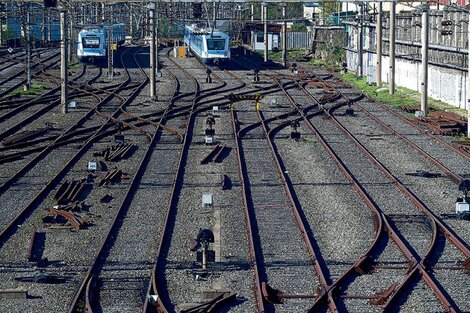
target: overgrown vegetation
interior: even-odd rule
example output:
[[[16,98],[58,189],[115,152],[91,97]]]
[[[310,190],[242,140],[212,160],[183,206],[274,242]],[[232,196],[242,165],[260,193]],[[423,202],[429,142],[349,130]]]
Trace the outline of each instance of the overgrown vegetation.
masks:
[[[324,43],[317,43],[316,46],[316,55],[315,53],[316,59],[313,61],[319,61],[326,65],[330,67],[340,67],[342,62],[345,60],[346,56],[345,50],[340,46],[330,46]]]
[[[33,83],[30,89],[25,91],[22,86],[17,88],[7,95],[10,96],[16,97],[19,96],[23,96],[30,97],[39,95],[45,88],[47,85],[43,83]]]
[[[293,23],[291,27],[291,32],[306,32],[307,30],[307,28],[305,24],[299,23]]]
[[[342,79],[350,83],[360,90],[366,95],[373,99],[386,104],[397,107],[402,106],[420,106],[420,94],[416,91],[401,87],[396,88],[395,94],[390,96],[387,86],[383,86],[379,87],[374,85],[369,85],[365,78],[357,78],[353,73],[337,74]],[[456,108],[441,101],[430,98],[428,100],[429,106],[431,110],[450,110],[466,117],[466,110]]]
[[[288,61],[293,62],[300,61],[304,59],[304,57],[308,51],[308,49],[289,49],[287,52],[287,56],[286,56]],[[278,51],[269,51],[269,59],[270,59],[276,62],[281,62],[282,60],[282,50]],[[258,54],[262,57],[264,56],[264,52],[262,51],[253,51]]]

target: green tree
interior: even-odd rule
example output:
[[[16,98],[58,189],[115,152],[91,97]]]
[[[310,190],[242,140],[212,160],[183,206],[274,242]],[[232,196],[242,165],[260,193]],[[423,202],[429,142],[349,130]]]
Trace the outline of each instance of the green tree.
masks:
[[[307,29],[306,25],[305,25],[301,23],[296,23],[292,24],[291,28],[291,32],[306,32],[307,30]]]

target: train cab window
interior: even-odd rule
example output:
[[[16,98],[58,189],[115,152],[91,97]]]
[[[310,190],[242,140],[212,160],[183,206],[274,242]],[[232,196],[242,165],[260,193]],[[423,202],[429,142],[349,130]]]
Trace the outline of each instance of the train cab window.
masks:
[[[258,33],[256,36],[256,42],[260,43],[264,42],[264,34],[262,33]]]
[[[85,48],[99,48],[100,44],[100,38],[96,37],[83,37],[82,40],[84,49]]]
[[[208,50],[224,50],[225,48],[225,40],[223,39],[207,39],[207,44]]]

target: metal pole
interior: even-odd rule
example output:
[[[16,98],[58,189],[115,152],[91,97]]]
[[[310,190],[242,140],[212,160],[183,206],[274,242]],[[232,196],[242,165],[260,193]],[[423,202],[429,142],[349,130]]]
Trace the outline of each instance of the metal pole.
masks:
[[[74,17],[72,13],[73,12],[70,12],[69,19],[69,25],[70,29],[69,31],[68,50],[68,62],[71,63],[72,63],[73,51],[73,43],[74,39],[73,28],[73,21]]]
[[[252,2],[251,7],[251,21],[254,21],[254,5]]]
[[[67,38],[66,11],[61,9],[60,14],[60,22],[61,44],[61,99],[62,113],[67,114],[68,92],[68,86],[67,63]]]
[[[356,73],[358,78],[363,76],[363,25],[364,11],[364,7],[362,4],[358,4],[360,5],[360,12],[361,12],[359,21],[358,26],[358,67]]]
[[[287,55],[287,24],[285,20],[286,16],[286,5],[283,5],[282,8],[282,17],[284,21],[283,20],[282,29],[282,64],[283,66],[287,66],[287,59],[286,61]]]
[[[389,63],[389,93],[394,95],[395,91],[395,39],[396,31],[395,27],[396,13],[396,4],[397,3],[393,2],[389,5],[391,5],[390,12],[390,18],[389,33],[390,31],[389,39],[390,43],[389,44],[389,58],[390,56]]]
[[[150,11],[150,28],[151,32],[150,53],[150,96],[153,100],[154,99],[156,95],[156,86],[155,82],[156,78],[155,45],[155,19],[154,15],[155,11],[156,10],[152,9]]]
[[[132,4],[129,4],[129,36],[133,37],[133,17]]]
[[[46,17],[46,8],[44,8],[42,12],[42,16],[41,33],[41,39],[42,45],[43,45],[46,39],[45,29]],[[1,28],[1,23],[0,25],[0,30]]]
[[[268,50],[269,46],[268,41],[268,33],[267,14],[267,3],[263,3],[264,19],[264,62],[267,62],[268,60]]]
[[[0,46],[4,45],[3,44],[3,14],[4,13],[0,12]],[[3,7],[4,6],[0,6],[0,11]]]
[[[30,16],[30,12],[28,10],[26,18],[26,25],[25,29],[26,35],[27,58],[26,71],[27,69],[27,90],[30,90],[32,84],[31,79],[31,34],[30,30],[31,26]]]
[[[422,22],[422,31],[421,35],[422,47],[422,62],[421,85],[421,109],[426,117],[428,113],[429,108],[428,105],[428,55],[429,33],[429,9],[428,5],[424,4],[423,3]]]
[[[466,94],[467,100],[467,113],[468,125],[470,125],[470,62],[468,61],[467,62],[468,69],[467,76],[467,90]],[[470,15],[469,13],[468,29],[467,34],[468,32],[468,41],[470,44]],[[470,127],[468,126],[467,127],[467,137],[470,138]],[[468,49],[468,59],[469,61],[470,59],[470,49]]]
[[[215,28],[215,25],[217,17],[217,2],[216,4],[215,0],[213,2],[213,28]]]
[[[104,11],[105,13],[105,17],[104,21],[108,21],[105,24],[108,30],[107,37],[108,35],[108,79],[112,80],[114,77],[114,66],[113,39],[113,20],[114,6],[112,6],[114,5],[108,6],[108,17],[106,20],[106,11]]]
[[[51,11],[49,7],[47,10],[47,41],[50,42],[51,42],[51,29],[52,31],[51,22]]]
[[[376,57],[377,62],[376,75],[376,84],[377,86],[381,86],[382,82],[382,31],[383,30],[382,25],[382,21],[383,7],[382,2],[379,2],[378,7],[378,13],[376,27],[377,32],[376,35],[377,52]]]

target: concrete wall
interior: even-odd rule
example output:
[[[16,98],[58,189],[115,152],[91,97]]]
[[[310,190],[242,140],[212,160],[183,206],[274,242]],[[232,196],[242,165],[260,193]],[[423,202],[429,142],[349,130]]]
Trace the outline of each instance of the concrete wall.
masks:
[[[450,69],[433,65],[429,65],[429,96],[435,99],[440,100],[459,108],[466,109],[466,72],[454,69]],[[396,83],[397,87],[405,87],[416,91],[420,91],[421,62],[396,58]],[[367,52],[363,54],[364,73],[367,73],[367,69],[371,66],[376,67],[376,53]],[[346,57],[349,70],[356,72],[357,68],[358,60],[356,52],[350,50],[346,52]],[[382,76],[384,84],[389,82],[389,56],[382,56]]]

